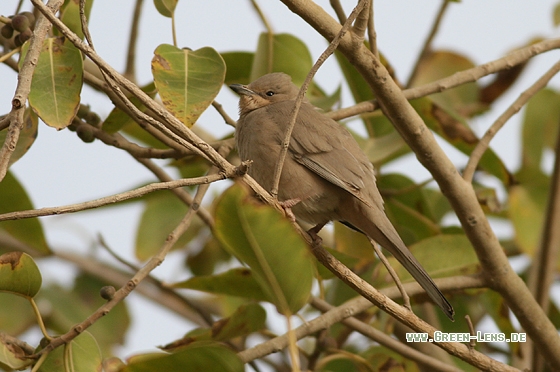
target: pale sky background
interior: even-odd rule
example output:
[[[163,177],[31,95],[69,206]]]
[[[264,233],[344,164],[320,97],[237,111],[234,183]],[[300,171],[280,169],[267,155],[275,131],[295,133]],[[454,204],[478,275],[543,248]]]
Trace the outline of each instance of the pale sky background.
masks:
[[[41,124],[38,138],[28,153],[10,169],[25,186],[36,208],[76,203],[128,190],[154,178],[151,174],[124,152],[105,145],[98,141],[91,144],[84,143],[68,130],[58,131]],[[550,38],[559,36],[560,32],[552,24],[552,11],[558,0],[493,0],[483,1],[466,0],[450,5],[433,45],[437,49],[446,49],[460,52],[479,64],[502,57],[507,51],[523,46],[536,37]],[[181,0],[176,11],[178,45],[195,49],[208,45],[219,51],[255,51],[259,33],[264,30],[248,0],[216,0],[194,1]],[[394,67],[400,80],[406,80],[441,2],[434,0],[376,0],[375,4],[376,26],[379,47]],[[110,245],[125,257],[131,258],[141,206],[134,205],[100,212],[93,211],[42,219],[49,243],[54,250],[66,250],[86,253],[100,232]],[[103,59],[119,70],[124,69],[124,58],[134,0],[95,0],[90,20],[91,33],[97,50]],[[119,356],[125,357],[134,352],[145,351],[181,336],[193,326],[172,314],[162,315],[160,310],[137,295],[132,295],[128,301],[133,316],[134,328]],[[155,48],[161,43],[172,43],[169,19],[158,14],[151,0],[144,3],[138,49],[137,68],[140,84],[147,83],[151,78],[150,62]],[[315,60],[326,47],[326,42],[303,21],[279,1],[261,0],[260,4],[275,31],[292,33],[305,41]],[[481,135],[518,95],[555,63],[560,54],[555,51],[534,58],[515,86],[499,100],[496,109],[473,121],[473,129]],[[521,116],[517,114],[490,144],[513,171],[519,163],[519,124]],[[8,112],[16,84],[16,74],[1,64],[0,114]],[[334,60],[329,60],[316,76],[318,83],[329,92],[333,92],[343,79]],[[68,264],[41,262],[41,269],[47,281],[67,282],[73,272]],[[90,105],[103,119],[110,113],[111,103],[107,98],[86,88],[82,93],[82,102]],[[197,125],[220,136],[232,131],[211,108],[200,119]],[[416,180],[429,179],[429,175],[411,155],[404,166],[402,161],[384,169],[407,173]],[[171,257],[154,272],[159,276],[173,281],[185,279],[174,274],[180,273],[180,264]],[[237,118],[237,100],[234,94],[224,87],[217,98],[231,116]],[[0,15],[12,15],[18,0],[3,0],[0,4]],[[458,166],[466,165],[466,158],[445,145]],[[343,107],[352,104],[347,88],[343,87]],[[315,1],[331,13],[328,0]],[[560,88],[560,79],[556,76],[551,85]],[[348,10],[357,2],[344,0]]]

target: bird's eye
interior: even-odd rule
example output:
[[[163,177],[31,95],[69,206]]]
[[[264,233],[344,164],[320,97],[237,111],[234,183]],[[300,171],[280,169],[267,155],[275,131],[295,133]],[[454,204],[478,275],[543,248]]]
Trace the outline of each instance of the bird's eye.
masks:
[[[267,97],[268,95],[269,97],[274,95],[275,93],[272,91],[267,91],[266,93]]]

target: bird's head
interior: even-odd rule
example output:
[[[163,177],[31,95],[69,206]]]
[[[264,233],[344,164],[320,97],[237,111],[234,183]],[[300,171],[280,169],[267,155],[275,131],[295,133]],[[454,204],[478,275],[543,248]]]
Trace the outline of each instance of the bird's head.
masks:
[[[234,84],[229,87],[240,95],[239,107],[241,116],[242,116],[256,109],[258,109],[273,103],[296,99],[299,89],[293,84],[289,75],[282,73],[273,73],[262,76],[248,85]]]

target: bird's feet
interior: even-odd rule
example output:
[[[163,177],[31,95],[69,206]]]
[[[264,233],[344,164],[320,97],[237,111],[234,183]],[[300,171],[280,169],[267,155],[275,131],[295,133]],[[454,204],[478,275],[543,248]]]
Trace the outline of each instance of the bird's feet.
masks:
[[[322,238],[318,235],[319,231],[323,228],[326,223],[320,223],[307,231],[308,235],[309,234],[313,241],[313,244],[321,245],[322,243]]]
[[[283,201],[279,201],[280,206],[284,209],[286,215],[292,222],[296,222],[296,218],[291,209],[293,207],[302,201],[301,200],[300,198],[293,198],[295,199],[290,199]]]

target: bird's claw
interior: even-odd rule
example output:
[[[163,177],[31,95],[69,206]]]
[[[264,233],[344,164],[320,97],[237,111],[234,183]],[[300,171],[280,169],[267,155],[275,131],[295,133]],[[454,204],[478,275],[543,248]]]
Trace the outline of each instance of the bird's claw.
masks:
[[[280,201],[279,204],[284,210],[286,215],[292,222],[296,222],[296,218],[294,214],[291,209],[293,207],[298,204],[302,200],[299,198],[295,198],[293,199],[289,199],[284,201]]]

